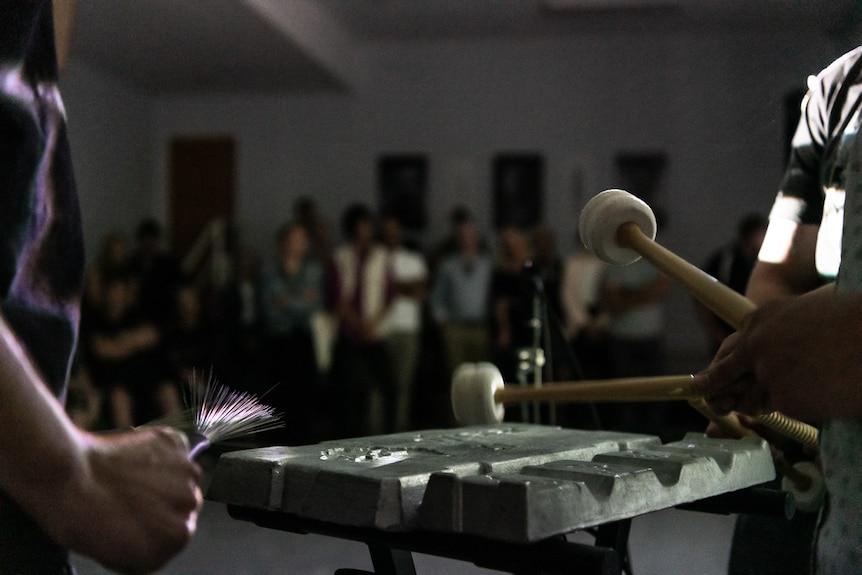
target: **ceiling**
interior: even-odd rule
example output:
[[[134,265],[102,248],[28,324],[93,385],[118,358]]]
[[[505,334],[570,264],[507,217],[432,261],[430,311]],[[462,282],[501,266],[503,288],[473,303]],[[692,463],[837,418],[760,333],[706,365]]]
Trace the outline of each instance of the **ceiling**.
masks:
[[[80,0],[70,55],[133,89],[150,94],[183,94],[201,92],[257,92],[336,91],[349,89],[356,71],[351,68],[350,49],[367,42],[411,42],[458,38],[507,37],[527,38],[577,34],[608,34],[647,30],[666,32],[704,28],[764,28],[796,32],[805,38],[814,31],[831,35],[858,28],[862,10],[855,0],[160,0]]]

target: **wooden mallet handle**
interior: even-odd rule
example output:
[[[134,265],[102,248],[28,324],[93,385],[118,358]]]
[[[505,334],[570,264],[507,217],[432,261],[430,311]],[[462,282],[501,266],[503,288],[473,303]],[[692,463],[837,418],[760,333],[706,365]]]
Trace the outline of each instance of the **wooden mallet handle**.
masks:
[[[660,270],[684,286],[697,299],[735,329],[740,329],[749,315],[756,307],[753,302],[662,246],[644,234],[637,224],[628,222],[619,226],[617,232],[617,242],[622,246],[633,250]],[[757,417],[758,422],[785,437],[790,438],[806,446],[817,447],[819,433],[814,427],[776,412]],[[718,424],[718,420],[710,419]],[[703,413],[702,409],[694,407]],[[725,425],[732,425],[725,421]]]
[[[740,329],[749,315],[756,307],[753,302],[662,246],[645,235],[638,225],[632,222],[621,224],[617,231],[617,240],[620,245],[634,250],[657,268],[688,289],[693,296],[734,328]]]
[[[640,402],[674,400],[685,400],[703,396],[692,384],[693,378],[691,375],[640,377],[606,380],[593,380],[547,383],[540,387],[506,385],[493,393],[495,402],[503,404],[513,404],[537,401],[546,401],[568,403],[620,402],[625,401]]]

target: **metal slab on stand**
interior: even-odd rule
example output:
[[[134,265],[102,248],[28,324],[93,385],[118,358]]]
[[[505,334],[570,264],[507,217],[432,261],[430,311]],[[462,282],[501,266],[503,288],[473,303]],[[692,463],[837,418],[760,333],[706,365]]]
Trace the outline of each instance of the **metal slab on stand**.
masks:
[[[420,526],[428,530],[457,532],[520,543],[536,541],[555,535],[623,519],[763,483],[775,477],[772,459],[767,445],[761,439],[725,440],[711,439],[699,434],[688,434],[683,441],[663,445],[655,444],[599,454],[584,460],[563,459],[542,464],[525,466],[519,472],[470,476],[441,473],[432,475],[420,512]]]
[[[299,447],[273,447],[222,454],[206,497],[232,506],[278,512],[298,517],[344,525],[395,531],[425,530],[476,535],[497,540],[527,542],[668,507],[766,482],[775,476],[768,445],[759,439],[715,440],[693,433],[680,442],[663,445],[653,436],[602,431],[585,431],[526,424],[504,424],[346,439]]]
[[[602,431],[585,431],[526,424],[506,424],[425,431],[329,441],[310,446],[261,448],[227,453],[221,456],[207,494],[207,498],[232,505],[265,510],[274,510],[338,524],[392,530],[409,530],[417,527],[418,511],[431,475],[442,471],[461,477],[519,472],[525,466],[542,464],[563,459],[589,460],[598,454],[660,444],[658,437]]]

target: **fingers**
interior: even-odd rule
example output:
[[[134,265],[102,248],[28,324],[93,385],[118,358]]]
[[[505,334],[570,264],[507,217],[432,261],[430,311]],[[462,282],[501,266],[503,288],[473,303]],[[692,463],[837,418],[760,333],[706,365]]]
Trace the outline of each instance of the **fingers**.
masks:
[[[161,479],[163,483],[165,500],[172,508],[182,512],[195,512],[201,508],[203,499],[199,485],[202,477],[202,468],[189,457],[189,441],[185,433],[169,427],[154,427],[146,429],[155,436],[161,450],[158,456],[158,465],[161,470]]]
[[[719,349],[707,370],[695,375],[693,385],[698,391],[702,392],[709,406],[718,414],[724,415],[732,411],[738,411],[743,413],[756,414],[763,412],[769,404],[769,396],[764,388],[758,384],[754,371],[754,367],[745,350],[744,341],[738,331],[725,339]]]

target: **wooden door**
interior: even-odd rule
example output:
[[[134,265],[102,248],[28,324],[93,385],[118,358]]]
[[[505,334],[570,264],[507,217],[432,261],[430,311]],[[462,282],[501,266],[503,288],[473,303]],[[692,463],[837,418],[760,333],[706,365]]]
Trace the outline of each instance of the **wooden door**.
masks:
[[[225,223],[230,223],[233,215],[235,179],[235,143],[231,137],[197,137],[193,138],[175,138],[170,142],[169,159],[168,234],[171,251],[182,261],[207,225],[215,219],[223,219]]]

